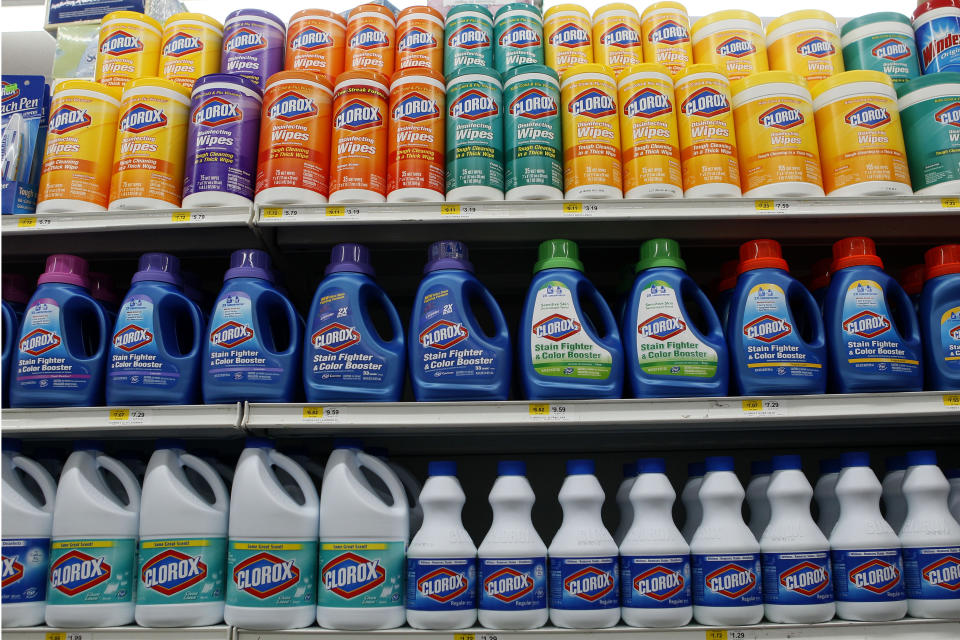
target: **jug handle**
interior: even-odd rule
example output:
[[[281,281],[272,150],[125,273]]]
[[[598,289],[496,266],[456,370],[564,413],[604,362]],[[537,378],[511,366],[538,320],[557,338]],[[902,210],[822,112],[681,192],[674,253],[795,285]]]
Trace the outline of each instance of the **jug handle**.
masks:
[[[404,339],[404,332],[401,320],[392,302],[384,291],[378,287],[370,285],[369,292],[375,295],[378,299],[382,307],[386,310],[391,327],[394,335],[390,343],[398,343],[402,346]]]
[[[494,321],[496,333],[491,337],[496,337],[497,334],[504,333],[508,333],[508,327],[507,322],[503,313],[495,298],[486,286],[478,281],[473,281],[473,286],[476,290],[476,294],[480,297]]]
[[[297,483],[304,497],[305,507],[319,509],[319,499],[317,495],[316,488],[311,478],[296,462],[287,456],[275,450],[269,450],[269,461],[282,469],[290,475]]]
[[[122,463],[115,459],[103,454],[96,455],[96,463],[98,467],[105,468],[116,476],[121,483],[126,493],[130,503],[122,508],[127,511],[139,514],[140,506],[140,486],[138,481],[132,472]]]
[[[48,471],[40,464],[24,456],[13,456],[14,466],[20,468],[36,482],[42,492],[44,499],[44,504],[41,509],[48,513],[52,513],[55,505],[55,500],[57,488],[56,483]]]
[[[701,313],[705,314],[708,324],[708,334],[713,336],[725,343],[723,328],[717,313],[706,294],[697,285],[691,288],[690,293],[700,307]]]
[[[824,321],[816,300],[806,287],[798,282],[794,282],[795,286],[799,287],[803,304],[803,310],[807,315],[813,321],[814,327],[818,329],[814,334],[811,341],[807,344],[817,348],[823,347],[826,343]]]
[[[405,513],[408,508],[405,492],[401,482],[387,464],[378,458],[361,451],[357,451],[357,459],[360,465],[366,467],[375,473],[385,484],[390,491],[393,501],[393,505],[388,508],[392,509],[402,509]],[[375,492],[371,491],[372,495],[376,496]]]
[[[587,295],[591,298],[603,321],[605,331],[601,338],[607,339],[617,332],[617,322],[606,301],[595,286],[590,282],[584,282],[587,286]]]
[[[215,500],[213,507],[219,511],[225,511],[229,509],[229,498],[224,482],[217,472],[207,463],[194,455],[187,453],[183,453],[180,457],[181,464],[192,469],[200,475],[209,486],[214,494]]]
[[[191,351],[183,356],[186,360],[199,357],[203,348],[205,343],[204,339],[207,327],[205,325],[202,312],[197,305],[183,294],[180,294],[187,303],[191,311],[191,320],[194,328],[195,336],[195,343]]]
[[[899,312],[900,319],[904,321],[903,332],[902,338],[910,341],[919,340],[920,330],[919,320],[915,311],[911,300],[902,287],[891,281],[892,286],[888,286],[888,290],[890,297],[894,298],[899,308]]]

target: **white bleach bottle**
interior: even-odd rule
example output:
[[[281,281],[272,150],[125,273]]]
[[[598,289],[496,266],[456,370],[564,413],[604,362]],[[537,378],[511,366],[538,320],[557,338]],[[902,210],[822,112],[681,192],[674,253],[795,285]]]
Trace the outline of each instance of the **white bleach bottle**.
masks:
[[[638,466],[636,462],[632,462],[623,464],[623,479],[618,488],[616,495],[616,502],[618,509],[620,518],[616,529],[613,536],[618,546],[627,532],[633,524],[633,509],[629,495],[638,474]]]
[[[705,466],[703,462],[688,463],[688,478],[681,492],[681,501],[684,507],[685,517],[682,533],[688,544],[699,525],[702,517],[702,510],[699,499],[699,491],[705,472]]]
[[[43,623],[44,616],[53,514],[57,487],[53,477],[39,463],[22,455],[20,441],[4,438],[2,444],[2,491],[0,497],[2,512],[2,618],[3,626],[8,628],[36,626]],[[40,491],[38,496],[26,486],[17,472],[18,470],[33,480]]]
[[[763,616],[760,551],[759,544],[742,517],[742,508],[745,492],[734,472],[734,459],[728,456],[707,457],[705,464],[706,473],[698,493],[703,513],[701,522],[691,541],[692,568],[693,616],[698,623],[705,625],[746,625],[759,623]]]
[[[900,541],[897,535],[880,513],[879,502],[882,491],[881,484],[869,465],[869,454],[862,452],[851,452],[841,455],[841,472],[835,490],[840,506],[840,515],[830,537],[837,616],[843,619],[861,621],[890,621],[902,618],[907,612]]]
[[[674,522],[672,512],[676,494],[665,472],[665,461],[661,458],[644,458],[638,462],[638,475],[630,493],[634,519],[620,546],[621,566],[621,614],[625,624],[636,627],[680,627],[689,623],[692,617],[690,547]]]
[[[823,534],[829,539],[833,528],[839,516],[839,504],[835,490],[840,471],[840,460],[836,458],[832,458],[819,461],[820,475],[814,487],[814,498],[817,505],[818,514],[817,523]]]
[[[189,627],[215,625],[223,621],[226,587],[225,580],[229,501],[227,487],[217,471],[203,460],[184,451],[182,442],[160,439],[146,469],[142,493],[139,538],[139,578],[135,616],[138,625],[148,627]]]
[[[526,465],[520,461],[500,461],[498,465],[498,476],[488,497],[494,515],[491,527],[478,549],[480,584],[478,618],[481,625],[490,629],[513,630],[533,629],[543,626],[549,618],[547,603],[547,548],[533,525],[531,515],[535,495],[526,477]]]
[[[344,630],[366,630],[389,629],[403,625],[406,618],[404,580],[406,572],[405,554],[409,538],[409,513],[403,485],[385,462],[356,448],[336,448],[329,457],[324,474],[320,509],[319,596],[316,616],[321,628]],[[383,485],[379,492],[371,485],[374,481]]]
[[[770,519],[760,540],[762,556],[765,616],[769,621],[781,623],[813,623],[829,621],[836,614],[830,564],[830,544],[813,519],[810,510],[813,489],[802,471],[801,457],[797,455],[780,455],[773,458],[771,466],[772,474],[766,491],[771,511]]]
[[[886,458],[886,473],[881,481],[882,487],[882,498],[884,509],[884,516],[888,523],[895,532],[899,532],[906,516],[907,505],[902,489],[902,485],[906,469],[906,461],[905,456],[894,456]]]
[[[256,630],[276,630],[308,627],[316,617],[317,541],[319,501],[313,482],[308,474],[289,457],[277,451],[269,439],[249,437],[238,461],[231,490],[227,553],[227,586],[224,618],[227,625]],[[295,481],[297,491],[285,486],[275,470],[281,470]]]
[[[79,440],[63,468],[57,490],[52,530],[50,567],[45,618],[47,625],[54,627],[112,627],[128,625],[134,621],[136,578],[135,569],[140,501],[140,487],[133,473],[120,462],[103,454],[98,443]],[[106,483],[104,472],[112,474],[118,482],[114,485]]]
[[[567,475],[558,494],[563,513],[563,520],[548,549],[549,565],[549,616],[553,625],[560,628],[591,629],[607,628],[616,625],[620,618],[620,602],[618,546],[603,524],[601,512],[605,496],[601,486],[595,475],[595,463],[591,460],[569,460],[566,466]]]
[[[406,468],[388,457],[390,452],[384,448],[367,447],[365,451],[379,458],[389,466],[403,485],[409,509],[409,521],[410,527],[409,536],[411,541],[423,523],[423,510],[419,498],[422,488],[420,481]]]
[[[772,472],[770,460],[756,460],[751,462],[751,478],[746,488],[746,498],[749,508],[749,527],[754,535],[759,541],[770,518],[770,507],[767,497],[767,488],[769,484]]]
[[[947,471],[946,476],[949,479],[950,489],[948,501],[949,508],[954,518],[960,522],[960,469],[956,468],[952,468]]]
[[[476,590],[477,582],[476,560],[477,548],[462,523],[461,514],[466,498],[456,474],[456,462],[434,461],[428,464],[429,476],[419,496],[419,502],[423,510],[423,524],[412,540],[407,553],[406,622],[415,629],[447,630],[460,629],[472,626],[477,620]]]
[[[936,463],[936,454],[932,451],[910,451],[906,457],[906,473],[903,483],[903,491],[907,504],[907,516],[900,531],[909,616],[920,618],[938,618],[953,619],[960,618],[960,525],[950,512],[947,503],[950,484]]]

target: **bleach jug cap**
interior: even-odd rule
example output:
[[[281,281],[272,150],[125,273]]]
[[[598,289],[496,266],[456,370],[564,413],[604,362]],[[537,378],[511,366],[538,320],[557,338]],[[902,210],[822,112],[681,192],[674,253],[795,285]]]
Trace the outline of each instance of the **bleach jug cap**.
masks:
[[[835,458],[830,458],[828,459],[820,460],[819,465],[820,474],[837,473],[841,470],[841,464],[839,459]]]
[[[905,458],[905,463],[906,467],[910,467],[924,465],[937,465],[936,451],[931,450],[908,451]]]
[[[688,464],[688,476],[691,478],[700,477],[704,476],[706,470],[704,462],[693,462]]]
[[[373,277],[375,272],[371,264],[369,249],[364,245],[352,243],[341,243],[333,247],[330,262],[325,269],[325,274],[345,272],[361,273]]]
[[[638,461],[639,471],[641,473],[666,473],[666,463],[664,458],[650,457],[652,458],[643,458]]]
[[[841,468],[856,467],[870,467],[870,458],[868,453],[864,452],[847,452],[842,454],[840,460]]]
[[[798,455],[777,455],[772,458],[771,463],[771,471],[792,470],[802,470],[802,458]]]
[[[906,461],[906,457],[901,455],[902,456],[895,456],[887,457],[885,463],[887,472],[902,470],[905,470],[907,465]]]
[[[658,238],[645,241],[639,249],[640,258],[635,267],[635,273],[657,267],[671,267],[685,270],[686,266],[680,255],[679,245],[675,240],[663,238]]]
[[[457,476],[457,464],[453,461],[431,461],[428,465],[428,473],[430,477],[441,476]]]
[[[30,287],[28,279],[21,274],[13,273],[2,273],[2,299],[14,303],[20,303],[25,305],[29,302],[31,295]]]
[[[465,244],[459,241],[445,240],[432,243],[428,249],[428,261],[424,268],[424,274],[439,270],[450,269],[465,270],[473,274],[474,268],[469,259],[469,252]]]
[[[164,282],[178,286],[182,286],[182,280],[179,273],[180,265],[179,259],[171,254],[155,252],[143,254],[139,259],[138,270],[131,279],[132,284],[144,281]]]
[[[20,439],[12,438],[3,438],[0,447],[3,451],[13,453],[18,453],[22,451],[22,442]]]
[[[567,460],[566,467],[567,475],[593,475],[595,472],[595,465],[594,460],[582,459]]]
[[[362,440],[355,438],[335,438],[333,444],[333,449],[354,449],[363,450],[363,445]]]
[[[538,249],[538,260],[534,267],[534,273],[553,268],[568,268],[583,272],[584,268],[583,264],[579,259],[579,251],[576,242],[564,239],[553,239],[542,242]]]
[[[224,281],[239,277],[264,279],[274,284],[274,278],[271,268],[271,262],[269,256],[265,251],[254,249],[243,249],[232,252],[230,259],[230,267],[224,275]]]
[[[638,474],[639,468],[639,461],[633,462],[624,463],[622,467],[623,477],[626,478],[630,478],[634,477]]]
[[[156,440],[155,447],[156,450],[171,449],[179,449],[181,450],[186,449],[186,444],[185,440],[177,438],[161,438]]]
[[[102,441],[89,439],[74,440],[73,451],[93,451],[102,452],[104,448]]]
[[[522,461],[505,460],[499,462],[497,468],[499,476],[526,476],[526,464]]]
[[[55,254],[47,257],[45,272],[39,276],[37,281],[38,285],[48,283],[61,283],[77,285],[89,289],[88,272],[88,263],[83,258],[67,254]]]
[[[809,290],[818,290],[826,287],[830,284],[832,258],[825,258],[815,262],[811,269],[811,275],[809,285]]]
[[[773,471],[771,460],[756,460],[751,462],[751,475],[755,476],[758,475],[769,475]]]
[[[949,244],[935,247],[927,251],[924,256],[925,262],[925,278],[929,279],[944,275],[960,273],[960,244]]]
[[[926,264],[917,264],[906,267],[902,272],[899,280],[900,284],[908,295],[915,295],[921,293],[924,284]],[[958,264],[958,270],[960,270],[960,264]]]
[[[776,240],[768,239],[759,239],[746,242],[740,246],[739,251],[740,260],[738,266],[738,274],[757,269],[766,268],[774,268],[789,271],[788,263],[782,256],[781,246]]]
[[[884,264],[877,254],[874,241],[867,237],[848,237],[835,242],[832,249],[833,259],[831,271],[835,272],[841,269],[856,266],[875,266],[882,269]]]
[[[734,458],[731,456],[711,456],[706,458],[704,463],[706,472],[733,472],[735,468]]]
[[[256,437],[251,437],[246,438],[245,444],[245,448],[263,448],[270,449],[274,448],[274,443],[270,438]]]

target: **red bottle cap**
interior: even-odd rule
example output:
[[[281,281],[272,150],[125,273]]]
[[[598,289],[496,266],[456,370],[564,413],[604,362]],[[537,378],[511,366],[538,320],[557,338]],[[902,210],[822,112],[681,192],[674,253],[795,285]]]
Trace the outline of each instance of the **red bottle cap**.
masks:
[[[907,294],[912,296],[921,293],[925,279],[925,274],[926,264],[916,264],[908,267],[903,270],[899,281],[901,285]]]
[[[830,271],[834,273],[842,269],[855,266],[875,266],[883,269],[883,262],[876,253],[875,245],[872,239],[865,237],[848,237],[835,242],[832,247],[833,261]]]
[[[913,14],[913,20],[915,20],[927,12],[942,8],[960,8],[960,0],[931,0],[929,1],[919,3]]]
[[[738,274],[739,260],[728,260],[723,263],[721,269],[721,279],[718,281],[716,290],[717,294],[735,288]]]
[[[789,271],[787,262],[782,256],[781,246],[776,240],[768,239],[759,239],[746,242],[740,246],[739,251],[740,259],[738,269],[739,274],[752,270],[764,268],[774,268]]]
[[[960,273],[960,244],[950,244],[938,246],[929,250],[925,253],[926,280],[948,274]]]
[[[832,258],[825,258],[815,262],[811,269],[811,274],[808,287],[811,291],[821,289],[828,286],[830,282]]]

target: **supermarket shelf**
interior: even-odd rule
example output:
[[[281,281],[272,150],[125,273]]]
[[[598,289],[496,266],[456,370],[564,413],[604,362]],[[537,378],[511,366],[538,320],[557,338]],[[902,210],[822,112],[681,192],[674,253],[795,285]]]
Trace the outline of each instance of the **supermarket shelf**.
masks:
[[[77,629],[60,629],[44,627],[38,627],[21,629],[7,628],[2,629],[3,640],[102,640],[106,639],[119,640],[231,640],[233,630],[229,626],[221,625],[217,626],[176,629],[146,628],[133,626],[109,628]]]

